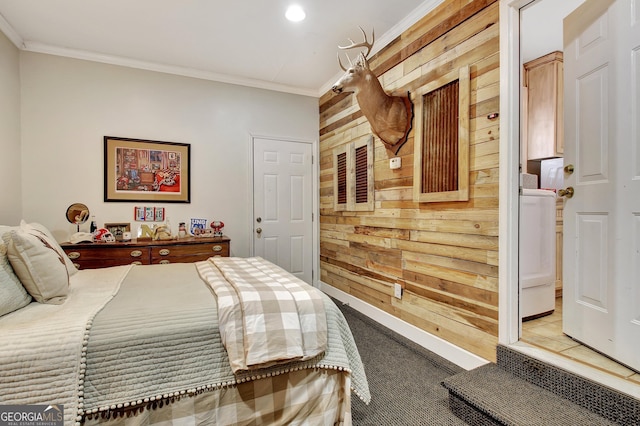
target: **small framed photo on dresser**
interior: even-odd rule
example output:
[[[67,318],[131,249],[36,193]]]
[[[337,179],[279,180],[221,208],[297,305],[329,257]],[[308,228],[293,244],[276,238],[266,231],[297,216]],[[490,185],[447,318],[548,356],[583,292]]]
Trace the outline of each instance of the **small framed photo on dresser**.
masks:
[[[105,228],[112,233],[116,241],[123,241],[123,233],[131,231],[130,223],[105,223]]]
[[[190,221],[190,225],[189,229],[191,234],[192,235],[196,236],[203,235],[206,229],[207,221],[208,220],[204,219],[192,218]]]

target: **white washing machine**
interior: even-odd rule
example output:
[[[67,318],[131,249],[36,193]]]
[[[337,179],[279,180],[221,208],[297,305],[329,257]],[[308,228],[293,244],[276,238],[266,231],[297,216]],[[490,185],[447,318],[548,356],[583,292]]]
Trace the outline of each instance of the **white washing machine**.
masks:
[[[520,319],[526,319],[552,313],[555,308],[556,242],[556,194],[552,191],[536,189],[523,189],[520,196],[519,241],[519,261]]]

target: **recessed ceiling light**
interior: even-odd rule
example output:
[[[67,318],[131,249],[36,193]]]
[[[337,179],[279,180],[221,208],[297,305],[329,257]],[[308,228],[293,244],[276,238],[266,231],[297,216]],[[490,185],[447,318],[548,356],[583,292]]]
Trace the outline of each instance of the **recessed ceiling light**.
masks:
[[[289,20],[293,22],[297,22],[301,21],[305,19],[306,15],[304,11],[301,6],[297,5],[290,5],[285,14],[285,17]]]

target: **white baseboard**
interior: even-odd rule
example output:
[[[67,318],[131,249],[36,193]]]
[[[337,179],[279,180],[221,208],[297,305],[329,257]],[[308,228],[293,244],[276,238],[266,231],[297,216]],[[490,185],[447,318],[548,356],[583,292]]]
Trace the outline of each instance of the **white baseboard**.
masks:
[[[320,281],[320,289],[328,295],[346,304],[397,333],[432,352],[467,370],[473,369],[485,364],[489,363],[489,361],[425,331],[369,304],[334,287]]]

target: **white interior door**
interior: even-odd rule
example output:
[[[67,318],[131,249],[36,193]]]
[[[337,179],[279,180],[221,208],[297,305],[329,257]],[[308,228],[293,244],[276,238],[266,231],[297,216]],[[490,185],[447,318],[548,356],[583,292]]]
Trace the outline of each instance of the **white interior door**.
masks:
[[[564,20],[565,122],[565,165],[573,165],[573,173],[565,173],[565,186],[574,188],[574,197],[566,199],[564,208],[563,327],[566,334],[603,353],[635,369],[640,369],[640,357],[637,347],[640,336],[640,158],[637,128],[640,102],[638,85],[640,49],[637,24],[639,0],[588,0]]]
[[[312,233],[313,193],[312,144],[308,143],[264,138],[253,138],[254,204],[253,230],[254,240],[254,253],[280,266],[306,282],[312,285],[312,264],[313,248]]]

